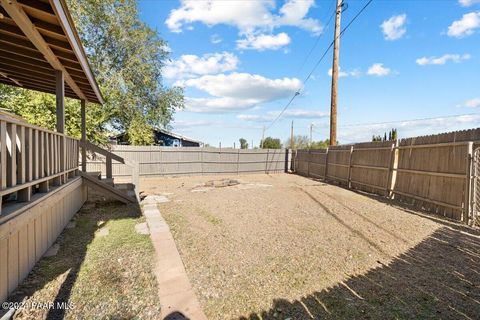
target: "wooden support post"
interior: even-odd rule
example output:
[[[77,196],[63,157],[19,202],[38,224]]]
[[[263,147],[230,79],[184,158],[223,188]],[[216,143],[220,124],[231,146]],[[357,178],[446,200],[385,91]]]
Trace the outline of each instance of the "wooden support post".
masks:
[[[108,154],[106,157],[106,178],[108,179],[112,179],[113,175],[112,174],[112,159]]]
[[[397,148],[398,144],[398,140],[397,140],[391,145],[390,161],[387,184],[386,188],[387,190],[387,194],[386,196],[392,199],[393,199],[395,195],[394,194],[393,192],[395,184],[397,172],[398,163],[398,159],[400,150]]]
[[[81,140],[84,144],[81,149],[82,171],[86,173],[87,158],[85,145],[86,139],[86,111],[85,100],[81,100]]]
[[[351,186],[351,180],[352,162],[353,154],[354,150],[354,146],[352,145],[350,149],[349,164],[348,175],[347,182],[347,186],[350,190]]]
[[[65,101],[64,75],[63,71],[57,70],[55,71],[56,81],[56,110],[57,122],[56,124],[57,132],[65,133],[65,122],[64,99]],[[64,171],[66,158],[65,137],[54,135],[54,144],[55,148],[54,150],[55,168],[54,172],[57,173]],[[66,182],[66,178],[63,174],[54,179],[54,185],[60,185]]]
[[[240,163],[239,165],[240,159],[240,150],[242,149],[238,149],[237,156],[237,175],[239,175],[239,167]]]
[[[335,26],[334,41],[333,52],[332,75],[331,98],[330,127],[330,145],[336,145],[337,135],[336,128],[337,130],[337,88],[339,69],[339,57],[340,35],[341,31],[340,26],[342,7],[343,5],[342,0],[336,0],[336,15]]]
[[[268,171],[268,167],[269,153],[269,149],[267,149],[267,154],[265,162],[265,172],[266,174],[270,173]],[[263,146],[263,143],[262,144]]]
[[[64,107],[64,98],[65,94],[64,81],[64,76],[63,71],[59,70],[55,70],[56,86],[56,126],[57,132],[64,133],[65,124],[64,121],[65,116]]]
[[[291,149],[286,148],[285,151],[285,157],[284,172],[287,173],[288,173],[289,169],[289,154]]]
[[[473,151],[473,142],[469,141],[467,146],[466,167],[466,174],[465,197],[463,222],[470,225],[473,221],[472,207],[471,205],[473,201],[472,197],[476,196],[471,193],[471,184],[473,168],[472,169]]]
[[[325,155],[325,165],[324,174],[324,178],[325,182],[327,180],[328,166],[328,161],[329,147],[327,147]]]
[[[310,177],[310,166],[311,154],[311,150],[309,147],[307,157],[307,177]]]

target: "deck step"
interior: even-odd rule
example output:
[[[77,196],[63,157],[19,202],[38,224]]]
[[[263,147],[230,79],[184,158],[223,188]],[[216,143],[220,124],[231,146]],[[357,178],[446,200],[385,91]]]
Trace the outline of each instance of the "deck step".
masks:
[[[124,190],[119,190],[101,180],[96,179],[96,178],[88,173],[79,172],[84,179],[90,187],[95,188],[100,191],[106,192],[114,198],[124,203],[134,203],[137,201],[135,196],[135,192],[133,192],[133,196],[128,195]]]
[[[92,177],[95,177],[96,179],[101,180],[101,171],[94,171],[90,172],[86,172],[82,174],[86,174]]]

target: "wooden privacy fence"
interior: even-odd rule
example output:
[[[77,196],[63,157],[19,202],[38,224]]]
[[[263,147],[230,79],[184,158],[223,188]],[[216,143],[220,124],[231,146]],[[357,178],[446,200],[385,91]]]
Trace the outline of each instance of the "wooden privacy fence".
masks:
[[[62,185],[70,178],[75,177],[75,172],[78,168],[78,140],[72,138],[60,133],[51,131],[43,128],[31,125],[16,117],[0,113],[0,163],[1,167],[0,176],[0,222],[4,204],[1,200],[11,202],[29,202],[33,193],[37,192],[44,193],[48,192],[50,187]]]
[[[321,179],[339,184],[343,186],[393,198],[459,221],[470,223],[474,220],[473,188],[476,178],[473,173],[474,162],[473,153],[480,139],[480,129],[473,129],[436,135],[403,139],[399,141],[371,142],[331,147],[327,149],[313,150],[298,150],[294,159],[294,168],[298,174]]]
[[[151,146],[131,146],[113,145],[111,151],[118,156],[128,161],[138,162],[140,176],[188,175],[240,174],[245,173],[272,173],[285,171],[288,164],[288,152],[283,149],[244,149],[183,147],[179,148]],[[87,161],[87,172],[96,171],[106,175],[105,166],[106,158],[100,155],[94,159]],[[112,173],[113,177],[130,175],[130,169],[122,163],[112,163]]]

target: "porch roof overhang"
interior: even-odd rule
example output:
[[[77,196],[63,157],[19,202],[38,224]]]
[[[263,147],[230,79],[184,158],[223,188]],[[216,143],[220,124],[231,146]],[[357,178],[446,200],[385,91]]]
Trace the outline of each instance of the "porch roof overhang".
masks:
[[[103,100],[100,90],[88,62],[87,57],[66,4],[64,0],[0,0],[0,83],[6,84],[49,93],[56,94],[56,83],[55,70],[62,71],[65,79],[65,96],[90,102],[102,104]]]

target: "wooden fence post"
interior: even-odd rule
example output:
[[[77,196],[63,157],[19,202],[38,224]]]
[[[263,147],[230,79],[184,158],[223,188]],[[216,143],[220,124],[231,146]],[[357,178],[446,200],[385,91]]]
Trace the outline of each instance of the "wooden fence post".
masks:
[[[284,172],[287,173],[288,173],[289,163],[289,155],[290,151],[289,150],[291,149],[286,148],[285,151],[285,161]]]
[[[351,187],[351,177],[352,163],[352,159],[354,148],[353,144],[350,149],[349,162],[348,176],[347,181],[347,188],[350,189]]]
[[[466,179],[465,192],[464,215],[462,219],[464,223],[469,224],[472,222],[472,207],[471,205],[473,201],[473,196],[471,191],[471,186],[473,159],[473,141],[469,141],[467,146],[466,165]]]
[[[238,149],[237,154],[237,175],[239,175],[239,170],[240,154],[240,149]]]
[[[265,173],[268,174],[268,165],[269,153],[269,149],[267,149],[267,154],[265,162]]]
[[[307,160],[307,177],[310,177],[310,166],[311,154],[311,150],[309,147],[308,151]]]
[[[204,162],[203,158],[204,160],[204,148],[206,147],[203,147],[202,146],[200,155],[201,159],[201,173],[203,177],[204,173],[204,165],[203,160]]]
[[[390,161],[388,174],[386,190],[387,192],[386,196],[392,199],[394,198],[394,195],[393,190],[394,190],[397,171],[398,163],[399,152],[398,145],[398,140],[397,140],[392,144],[391,148],[390,157]]]
[[[325,162],[324,177],[325,182],[327,179],[328,163],[328,157],[329,151],[329,147],[327,147],[325,155]]]

